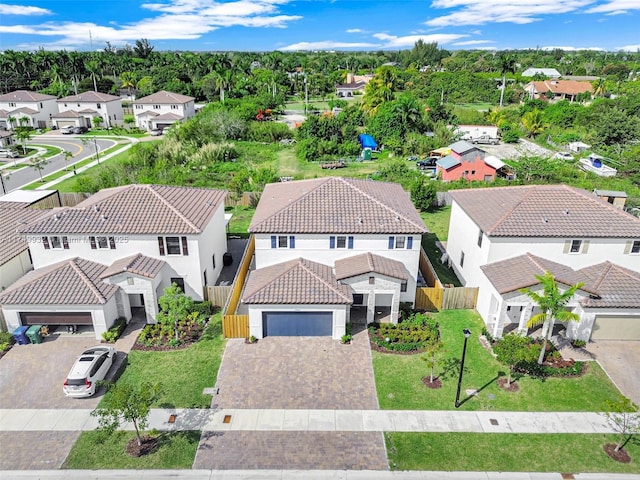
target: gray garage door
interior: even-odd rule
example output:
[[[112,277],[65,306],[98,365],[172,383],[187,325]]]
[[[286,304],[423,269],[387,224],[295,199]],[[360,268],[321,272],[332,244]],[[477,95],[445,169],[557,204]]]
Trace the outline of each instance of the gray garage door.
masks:
[[[626,316],[598,315],[595,320],[591,338],[593,340],[640,340],[640,316]]]
[[[263,315],[263,336],[332,336],[333,314],[330,312],[265,312]]]
[[[23,325],[93,325],[91,312],[20,312],[20,317]]]

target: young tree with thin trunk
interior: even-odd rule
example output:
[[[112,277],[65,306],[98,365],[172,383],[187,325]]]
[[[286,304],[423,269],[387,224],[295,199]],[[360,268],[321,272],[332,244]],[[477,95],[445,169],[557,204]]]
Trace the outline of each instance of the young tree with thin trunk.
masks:
[[[441,341],[440,336],[438,332],[434,332],[434,334],[427,339],[424,343],[425,354],[421,358],[427,365],[430,369],[430,383],[433,383],[434,379],[434,371],[435,367],[438,363],[439,358],[438,357],[439,353],[442,351],[443,345]]]
[[[543,324],[543,336],[544,340],[537,364],[543,364],[547,343],[551,338],[553,331],[554,322],[557,320],[561,322],[574,321],[579,321],[580,319],[576,313],[564,309],[568,303],[573,297],[576,291],[584,285],[581,282],[569,287],[562,293],[552,273],[548,271],[543,275],[534,275],[542,286],[542,295],[538,292],[529,288],[521,289],[520,292],[525,294],[535,302],[542,312],[532,316],[527,323],[527,327],[531,328],[538,325]]]
[[[507,389],[511,384],[513,374],[517,365],[522,362],[531,362],[536,360],[537,353],[530,348],[531,342],[529,338],[520,335],[516,333],[512,333],[502,337],[492,348],[497,357],[497,360],[509,367],[509,371],[507,379]]]
[[[157,316],[158,321],[165,324],[173,324],[175,335],[175,341],[179,340],[178,322],[183,319],[189,314],[193,307],[193,300],[189,297],[187,297],[177,284],[173,283],[170,287],[165,288],[164,293],[158,300],[161,310]]]
[[[606,401],[606,407],[607,411],[604,414],[610,426],[617,431],[620,436],[619,440],[614,450],[618,452],[629,439],[632,435],[640,433],[640,413],[637,405],[632,402],[629,398],[622,396],[618,401]]]
[[[42,172],[49,163],[46,159],[40,156],[36,156],[32,161],[30,166],[39,173],[40,181],[44,183],[43,175],[42,177]]]
[[[90,415],[99,417],[99,428],[109,434],[113,434],[118,428],[122,422],[131,422],[135,430],[138,446],[142,445],[141,431],[146,429],[151,406],[159,399],[162,393],[162,386],[158,383],[145,382],[138,384],[117,384],[107,382],[103,383],[109,393],[105,400],[106,406],[92,411]]]

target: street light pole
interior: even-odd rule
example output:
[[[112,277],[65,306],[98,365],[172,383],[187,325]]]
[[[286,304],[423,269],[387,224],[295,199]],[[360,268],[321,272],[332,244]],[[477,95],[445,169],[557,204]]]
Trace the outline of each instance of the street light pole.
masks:
[[[464,342],[462,355],[461,360],[460,370],[457,388],[455,403],[455,408],[459,408],[460,404],[459,398],[460,398],[461,387],[464,367],[466,352],[468,338],[469,338],[471,334],[470,330],[465,328],[463,331],[464,337]]]

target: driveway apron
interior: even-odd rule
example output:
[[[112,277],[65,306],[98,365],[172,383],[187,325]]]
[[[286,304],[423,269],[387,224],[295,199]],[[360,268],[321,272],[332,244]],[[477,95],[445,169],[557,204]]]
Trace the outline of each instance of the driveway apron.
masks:
[[[608,341],[600,340],[599,341],[591,342],[587,345],[587,350],[599,363],[623,394],[628,397],[637,404],[640,404],[640,375],[638,371],[640,364],[640,341],[620,341],[612,340]]]
[[[354,335],[353,344],[346,345],[326,337],[267,337],[254,344],[247,344],[241,339],[228,340],[217,381],[219,393],[213,397],[212,407],[230,409],[379,409],[378,405],[367,330],[362,330]],[[225,432],[206,432],[202,437],[193,468],[238,469],[331,469],[386,470],[388,466],[383,436],[381,432],[258,431],[229,431]]]

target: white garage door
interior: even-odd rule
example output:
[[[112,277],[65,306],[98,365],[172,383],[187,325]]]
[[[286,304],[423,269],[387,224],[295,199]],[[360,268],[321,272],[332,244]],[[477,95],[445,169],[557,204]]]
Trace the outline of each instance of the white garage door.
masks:
[[[595,320],[591,338],[593,340],[640,340],[640,316],[626,316],[598,315]]]
[[[57,120],[56,122],[57,126],[59,129],[67,126],[76,126],[76,122],[73,120],[66,121],[62,120]]]

